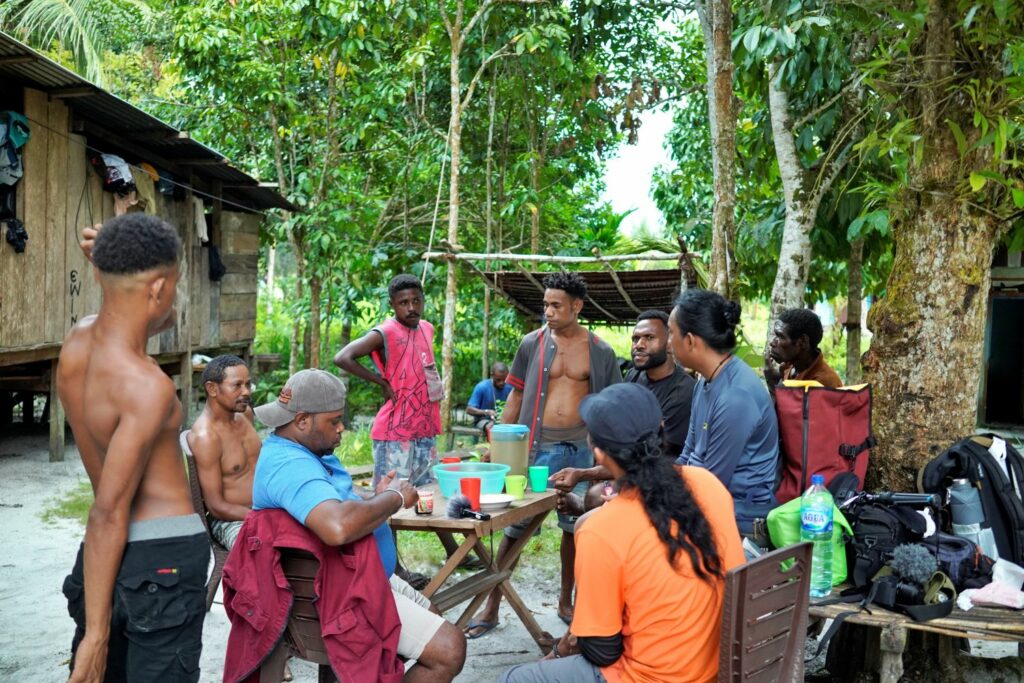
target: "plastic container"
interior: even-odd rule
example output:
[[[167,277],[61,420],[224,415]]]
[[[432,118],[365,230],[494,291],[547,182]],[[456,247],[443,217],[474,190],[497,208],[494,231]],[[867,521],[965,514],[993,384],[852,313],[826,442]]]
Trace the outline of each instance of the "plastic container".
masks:
[[[510,466],[510,473],[514,475],[526,475],[529,462],[529,427],[517,424],[495,424],[490,431],[491,463],[504,464]]]
[[[824,485],[824,475],[816,474],[811,477],[811,485],[801,498],[801,540],[813,542],[810,593],[810,597],[824,597],[829,595],[832,589],[833,509],[834,504],[831,494]]]
[[[460,493],[460,479],[467,477],[475,477],[481,479],[481,493],[501,493],[504,485],[504,478],[509,472],[509,466],[505,464],[464,462],[455,464],[436,464],[432,469],[439,486],[441,494],[444,498],[450,498]]]

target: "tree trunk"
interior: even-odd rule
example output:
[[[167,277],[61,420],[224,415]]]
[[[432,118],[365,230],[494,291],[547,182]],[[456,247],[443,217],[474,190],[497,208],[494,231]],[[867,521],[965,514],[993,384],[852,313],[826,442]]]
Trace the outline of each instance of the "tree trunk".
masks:
[[[850,385],[859,383],[862,375],[861,366],[861,312],[863,297],[862,272],[864,240],[860,238],[852,241],[848,266],[848,285],[847,308],[845,327],[847,337],[846,362],[846,384]]]
[[[320,368],[320,328],[321,318],[320,303],[322,284],[321,276],[315,275],[310,278],[310,314],[307,327],[308,333],[308,341],[306,347],[306,368]]]
[[[301,317],[295,314],[293,321],[290,337],[289,364],[289,376],[294,375],[298,370],[299,341],[302,336]],[[295,286],[295,293],[296,301],[300,301],[303,294],[302,279],[297,275]]]
[[[272,313],[274,305],[275,287],[276,245],[271,244],[268,248],[267,264],[266,295],[266,310],[268,314]]]
[[[492,190],[493,146],[493,139],[497,89],[496,90],[497,70],[492,75],[491,86],[488,93],[489,120],[485,166],[485,251],[490,254],[493,246],[493,194]],[[489,375],[489,358],[491,291],[489,287],[484,286],[483,315],[483,321],[481,345],[481,378],[486,379]]]
[[[805,173],[795,145],[792,121],[789,110],[789,99],[784,84],[777,83],[775,63],[769,69],[768,93],[774,144],[784,192],[786,211],[778,267],[772,292],[767,344],[771,339],[774,322],[784,309],[803,307],[806,285],[811,258],[811,247],[810,234],[817,212],[817,201],[805,191]]]
[[[452,245],[458,245],[458,233],[460,200],[461,131],[462,127],[461,90],[460,72],[461,28],[462,7],[460,2],[456,20],[449,33],[451,43],[450,66],[450,104],[451,108],[449,133],[450,169],[448,223],[448,242]],[[447,263],[442,348],[442,378],[444,395],[441,404],[441,433],[447,432],[449,425],[453,378],[454,332],[457,301],[457,265],[454,259],[449,259]]]
[[[311,353],[311,327],[308,323],[302,327],[303,351],[303,369],[310,369],[311,358],[316,354]]]
[[[346,347],[351,342],[352,334],[352,323],[350,319],[344,319],[342,325],[338,349]],[[344,421],[346,425],[351,425],[351,416],[350,401],[346,401],[344,416]],[[347,388],[350,386],[349,375],[344,369],[339,369],[339,373],[342,381]]]
[[[712,221],[712,248],[709,278],[710,288],[727,297],[731,297],[736,276],[734,255],[735,245],[735,206],[736,202],[735,175],[736,142],[735,138],[736,120],[732,87],[734,70],[731,41],[733,19],[730,0],[697,0],[696,7],[703,32],[707,75],[708,116],[711,129],[714,201]]]
[[[901,217],[893,230],[895,254],[885,296],[872,306],[868,322],[874,338],[864,364],[867,379],[874,386],[873,427],[878,439],[867,481],[868,488],[914,491],[917,470],[956,439],[973,432],[976,425],[977,394],[982,368],[984,331],[993,247],[999,235],[999,223],[956,191],[957,182],[970,171],[986,167],[989,158],[981,151],[962,161],[946,120],[957,121],[963,130],[976,130],[971,126],[972,106],[968,98],[953,98],[935,83],[952,83],[957,79],[953,22],[958,19],[950,1],[930,0],[926,17],[922,76],[915,92],[921,107],[920,125],[924,149],[920,163],[911,165],[907,184],[908,188],[891,215]]]
[[[530,225],[530,254],[538,254],[540,250],[540,175],[541,163],[536,118],[532,115],[528,117],[529,147],[531,153],[530,184],[533,196],[533,202],[531,202]]]

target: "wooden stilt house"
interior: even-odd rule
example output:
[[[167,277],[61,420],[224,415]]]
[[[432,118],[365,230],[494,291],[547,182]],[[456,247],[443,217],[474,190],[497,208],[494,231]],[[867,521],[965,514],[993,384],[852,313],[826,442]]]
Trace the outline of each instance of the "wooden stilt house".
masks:
[[[177,382],[186,414],[191,403],[193,354],[229,352],[249,356],[255,331],[259,230],[268,209],[294,209],[278,192],[235,168],[219,153],[69,71],[7,35],[0,32],[0,112],[15,112],[26,119],[31,134],[20,150],[23,174],[14,186],[14,217],[29,235],[20,253],[10,241],[0,241],[0,438],[12,430],[20,406],[22,422],[33,422],[35,395],[46,395],[44,412],[50,423],[50,459],[63,458],[65,428],[53,378],[62,339],[78,318],[97,312],[101,295],[90,265],[77,245],[83,227],[109,219],[131,201],[104,190],[102,179],[90,165],[97,154],[117,155],[131,166],[140,203],[126,210],[146,210],[161,217],[177,229],[185,247],[177,300],[178,326],[150,340],[148,351]],[[220,278],[211,277],[211,260],[224,264]],[[0,235],[7,226],[0,221]]]

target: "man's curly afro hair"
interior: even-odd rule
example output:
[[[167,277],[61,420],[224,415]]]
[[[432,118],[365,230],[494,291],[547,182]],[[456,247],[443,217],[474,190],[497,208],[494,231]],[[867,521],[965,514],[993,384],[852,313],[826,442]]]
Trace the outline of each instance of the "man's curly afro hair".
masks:
[[[575,299],[584,299],[587,295],[587,284],[584,278],[577,273],[558,272],[546,275],[543,280],[543,286],[547,289],[554,289],[564,291],[571,297]]]
[[[130,213],[110,219],[104,224],[97,236],[92,252],[93,262],[100,272],[107,274],[126,275],[174,265],[180,260],[181,242],[174,228],[156,216],[143,213]]]

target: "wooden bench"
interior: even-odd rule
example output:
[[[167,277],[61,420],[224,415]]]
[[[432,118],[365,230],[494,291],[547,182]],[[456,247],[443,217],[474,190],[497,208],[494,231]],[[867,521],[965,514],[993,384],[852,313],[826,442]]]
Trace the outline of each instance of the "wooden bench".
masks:
[[[845,619],[844,624],[855,624],[880,629],[880,636],[877,645],[872,641],[870,656],[877,659],[880,683],[896,683],[903,674],[903,656],[907,640],[907,631],[918,631],[937,634],[942,637],[1011,642],[1018,642],[1018,654],[1024,657],[1024,619],[1019,612],[1008,609],[977,607],[965,612],[956,607],[949,616],[918,623],[908,616],[887,610],[872,603],[869,612],[865,610],[852,614]],[[833,619],[842,613],[858,609],[858,604],[835,604],[823,605],[812,602],[809,607],[810,616],[822,619]],[[834,597],[845,586],[834,588]]]
[[[483,433],[479,428],[473,425],[473,418],[467,414],[465,405],[460,405],[452,408],[450,425],[448,432],[448,449],[453,451],[456,447],[455,441],[457,436],[468,437],[472,437],[475,443],[483,440]]]

